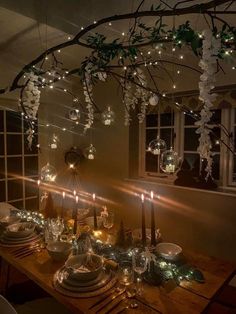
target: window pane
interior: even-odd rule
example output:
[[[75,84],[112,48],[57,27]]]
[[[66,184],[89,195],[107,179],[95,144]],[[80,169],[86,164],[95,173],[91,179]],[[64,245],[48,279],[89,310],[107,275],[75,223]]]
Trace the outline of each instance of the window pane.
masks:
[[[17,112],[11,111],[6,111],[6,122],[7,132],[16,132],[21,133],[22,129],[21,114]]]
[[[220,142],[219,140],[221,136],[220,137],[221,133],[221,132],[220,128],[215,127],[214,129],[213,127],[211,134],[210,132],[210,136],[212,144],[212,151],[216,152],[220,152]]]
[[[164,113],[160,115],[160,126],[169,126],[173,125],[174,121],[174,114],[168,113]]]
[[[196,128],[186,128],[184,131],[184,150],[187,151],[196,151],[199,144],[198,137],[199,139],[199,135],[197,134],[196,133]]]
[[[0,110],[0,132],[4,132],[4,111],[2,110]]]
[[[156,114],[150,114],[146,116],[146,127],[157,127],[158,125],[158,115]]]
[[[189,165],[192,172],[193,176],[197,177],[199,176],[200,166],[200,155],[197,153],[185,153],[184,155],[184,159],[188,164]]]
[[[195,122],[199,119],[195,119],[191,116],[187,114],[185,114],[184,117],[184,124],[187,126],[191,126],[195,124]]]
[[[0,155],[4,155],[4,135],[2,134],[0,134]]]
[[[10,155],[22,155],[22,137],[21,135],[17,135],[7,134],[7,154]]]
[[[150,142],[151,141],[157,138],[157,129],[147,129],[146,132],[146,149],[147,147]]]
[[[22,199],[23,197],[23,181],[21,180],[9,180],[8,183],[8,199],[11,200],[18,199]]]
[[[38,194],[37,178],[36,177],[36,182],[29,181],[25,180],[25,195],[26,197],[37,196]]]
[[[39,202],[38,198],[34,198],[32,199],[26,200],[25,203],[26,210],[35,211],[39,210],[38,209]]]
[[[0,158],[0,179],[6,178],[5,177],[5,162],[4,158]]]
[[[22,158],[20,157],[8,157],[7,160],[7,173],[8,177],[21,176],[22,176]]]
[[[210,124],[220,124],[221,122],[221,110],[216,110],[212,111],[213,114],[211,118]]]
[[[173,145],[174,133],[173,129],[169,128],[167,129],[160,129],[160,138],[165,141],[168,148]],[[171,132],[172,134],[173,132],[172,137],[172,144],[171,141]],[[172,132],[171,131],[172,129]]]
[[[221,155],[217,154],[213,156],[213,160],[212,175],[215,180],[219,180],[220,176],[220,156]]]
[[[25,176],[31,176],[36,175],[34,176],[38,175],[38,158],[37,156],[33,157],[34,156],[30,157],[25,157]]]
[[[151,154],[153,153],[148,152],[146,153],[145,164],[145,170],[148,172],[157,172],[158,165],[157,161],[158,163],[158,156]]]
[[[0,181],[0,201],[2,202],[6,200],[5,195],[5,181]]]
[[[23,206],[23,199],[22,201],[10,202],[8,203],[10,204],[18,209],[24,209]]]

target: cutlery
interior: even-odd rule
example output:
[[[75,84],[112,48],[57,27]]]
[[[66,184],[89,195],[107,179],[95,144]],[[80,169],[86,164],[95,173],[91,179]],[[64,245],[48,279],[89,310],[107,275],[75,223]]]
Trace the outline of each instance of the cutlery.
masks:
[[[103,309],[112,302],[114,301],[112,300],[114,300],[125,292],[125,288],[116,293],[112,295],[112,297],[107,300],[107,298],[103,304],[103,302],[98,305],[100,306],[96,309],[96,313],[100,312]]]
[[[16,249],[11,252],[13,255],[17,255],[17,254],[31,249],[36,248],[41,245],[38,243],[34,243],[36,244],[26,246]]]
[[[37,251],[33,250],[32,251],[26,252],[26,253],[21,255],[15,256],[16,258],[21,259],[33,254]]]
[[[102,298],[100,299],[89,308],[90,309],[94,308],[92,307],[96,307],[96,306],[104,301],[110,296],[117,291],[118,291],[118,288],[117,287],[113,289],[107,294]]]
[[[113,303],[112,301],[109,305],[108,303],[108,309],[102,313],[106,314],[110,312],[114,309],[118,307],[122,301],[126,299],[126,295],[122,295],[121,298],[117,299],[119,300],[115,299]]]

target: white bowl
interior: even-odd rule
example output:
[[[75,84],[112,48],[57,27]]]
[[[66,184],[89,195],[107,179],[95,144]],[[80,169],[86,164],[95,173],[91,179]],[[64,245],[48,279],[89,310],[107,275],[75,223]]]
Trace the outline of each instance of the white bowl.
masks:
[[[85,222],[90,228],[94,228],[94,217],[92,216],[88,216],[90,217],[85,218]],[[102,226],[103,221],[101,216],[97,216],[97,222],[98,228],[101,228]]]
[[[90,281],[96,278],[101,272],[103,268],[103,259],[99,255],[93,254],[82,254],[78,255],[72,256],[66,261],[65,266],[73,271],[70,274],[74,279],[82,281]],[[89,265],[90,266],[94,267],[90,269]]]
[[[23,223],[18,222],[20,223],[15,223],[8,226],[6,232],[7,236],[17,238],[23,237],[27,237],[31,235],[34,231],[35,227],[35,224],[30,222],[21,222]]]
[[[6,216],[1,218],[0,219],[0,224],[5,227],[16,223],[19,222],[20,222],[21,218],[20,220],[20,217],[14,216]]]
[[[47,243],[47,247],[46,247],[49,254],[52,258],[53,260],[58,261],[63,261],[67,259],[72,249],[72,244],[67,242],[54,241]]]
[[[157,245],[156,248],[157,253],[162,257],[168,260],[175,260],[179,258],[179,257],[182,252],[182,248],[180,246],[173,243],[161,243]]]

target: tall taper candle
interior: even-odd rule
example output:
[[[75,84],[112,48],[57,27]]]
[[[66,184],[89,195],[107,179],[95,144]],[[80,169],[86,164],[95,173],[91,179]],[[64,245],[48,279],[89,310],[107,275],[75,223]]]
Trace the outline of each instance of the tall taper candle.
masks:
[[[79,200],[78,195],[76,195],[75,199],[76,203],[75,201],[75,206],[73,214],[74,223],[73,228],[73,234],[76,235],[77,233],[77,216],[78,200]]]
[[[142,208],[142,243],[145,247],[146,243],[146,229],[145,214],[144,199],[144,194],[141,194]]]
[[[155,219],[154,204],[153,200],[154,196],[154,194],[152,190],[150,194],[151,196],[151,245],[154,246],[156,245],[156,236]]]
[[[62,204],[61,215],[63,219],[65,215],[64,200],[65,202],[65,191],[63,191],[62,194]]]
[[[94,230],[97,230],[98,225],[97,224],[97,218],[96,207],[95,202],[96,196],[94,192],[92,196],[93,200],[93,209],[94,223]]]

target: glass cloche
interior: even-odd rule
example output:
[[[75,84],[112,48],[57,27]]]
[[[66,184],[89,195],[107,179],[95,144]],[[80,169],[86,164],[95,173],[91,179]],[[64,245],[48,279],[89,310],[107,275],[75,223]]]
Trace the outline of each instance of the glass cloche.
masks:
[[[43,167],[42,166],[41,173],[41,181],[46,182],[54,182],[56,180],[57,174],[56,169],[48,163]]]
[[[102,123],[107,126],[110,126],[114,121],[115,115],[113,111],[112,111],[110,106],[108,106],[106,110],[102,113]]]
[[[160,136],[157,136],[157,138],[151,141],[148,145],[147,151],[152,153],[154,155],[159,155],[166,150],[166,142],[163,140],[158,137]]]
[[[160,167],[162,171],[168,174],[173,174],[178,171],[181,166],[182,159],[179,156],[177,152],[175,152],[171,147],[170,150],[167,150],[161,154]]]
[[[86,158],[90,160],[96,159],[95,158],[96,150],[94,146],[92,145],[94,144],[90,144],[90,146],[85,149],[84,153]]]

